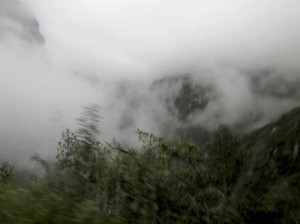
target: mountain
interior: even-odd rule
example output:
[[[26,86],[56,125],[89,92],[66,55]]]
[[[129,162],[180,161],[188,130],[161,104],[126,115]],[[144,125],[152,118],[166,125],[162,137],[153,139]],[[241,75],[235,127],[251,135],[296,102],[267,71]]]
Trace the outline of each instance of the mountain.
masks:
[[[253,132],[249,135],[245,137],[243,143],[247,149],[251,149],[255,157],[259,155],[268,158],[269,165],[273,167],[277,167],[282,175],[290,174],[295,171],[300,169],[299,142],[300,144],[300,108],[295,108],[290,112],[283,115],[277,120]]]
[[[175,89],[175,94],[171,95],[166,95],[164,100],[167,107],[171,115],[176,117],[179,121],[187,121],[192,114],[200,111],[205,109],[212,97],[213,91],[214,91],[212,87],[208,85],[203,85],[193,82],[191,75],[188,74],[173,76],[163,78],[152,83],[152,88],[154,89],[156,88]]]
[[[42,44],[46,41],[44,37],[41,33],[39,27],[39,23],[30,11],[22,4],[18,1],[14,0],[0,0],[0,40],[4,37],[13,37],[26,42],[38,44]]]
[[[191,140],[199,145],[202,145],[202,143],[207,141],[209,137],[209,131],[205,127],[200,124],[195,124],[193,121],[193,116],[199,113],[203,112],[209,103],[213,98],[215,94],[215,89],[210,85],[198,83],[193,82],[192,76],[189,74],[182,74],[184,75],[171,76],[160,79],[153,82],[151,88],[152,91],[156,91],[159,89],[165,89],[161,96],[170,117],[177,121],[178,125],[171,132],[173,132],[173,137],[181,139]],[[168,127],[164,132],[170,132],[170,128]]]
[[[235,189],[239,198],[238,201],[245,203],[240,209],[245,212],[247,223],[298,223],[300,211],[298,202],[300,185],[300,156],[299,152],[300,130],[300,108],[296,108],[290,112],[283,115],[277,120],[272,122],[261,128],[243,137],[240,142],[241,146],[241,150],[245,153],[246,157],[244,167],[244,171]]]

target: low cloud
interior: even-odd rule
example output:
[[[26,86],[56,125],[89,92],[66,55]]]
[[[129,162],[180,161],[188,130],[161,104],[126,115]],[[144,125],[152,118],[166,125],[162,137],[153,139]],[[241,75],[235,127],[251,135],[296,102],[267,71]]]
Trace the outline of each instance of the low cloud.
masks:
[[[106,0],[102,1],[84,0],[45,1],[31,0],[0,0],[0,85],[1,91],[0,102],[2,125],[0,129],[0,150],[5,158],[13,158],[18,161],[36,151],[49,156],[55,154],[56,142],[62,129],[76,127],[76,117],[80,116],[81,107],[96,104],[100,105],[102,119],[103,139],[118,138],[126,142],[133,143],[137,140],[134,132],[137,128],[168,136],[180,127],[191,127],[197,124],[209,131],[220,123],[226,122],[238,129],[246,132],[261,126],[294,107],[300,105],[300,69],[299,65],[300,53],[300,32],[298,28],[300,19],[300,2],[292,0],[281,1],[277,0],[250,1],[242,0],[217,1],[192,0],[188,2],[179,0]],[[182,103],[178,98],[187,83],[191,83],[193,103]],[[186,114],[182,114],[177,108],[183,108]],[[183,96],[182,102],[186,102]]]

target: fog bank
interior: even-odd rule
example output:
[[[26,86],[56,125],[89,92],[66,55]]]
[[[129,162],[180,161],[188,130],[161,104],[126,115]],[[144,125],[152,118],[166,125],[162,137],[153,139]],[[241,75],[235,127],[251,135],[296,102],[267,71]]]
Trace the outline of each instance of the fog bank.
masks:
[[[36,151],[48,157],[56,153],[56,143],[62,130],[76,127],[76,117],[80,116],[82,106],[99,105],[102,118],[102,139],[108,140],[115,137],[129,143],[137,142],[134,132],[137,128],[161,135],[172,135],[173,130],[183,127],[199,125],[205,129],[210,130],[220,123],[226,122],[238,129],[247,132],[270,122],[281,114],[300,104],[300,65],[300,29],[300,2],[295,0],[268,0],[252,1],[240,0],[218,1],[192,0],[188,2],[179,0],[106,0],[102,1],[86,0],[43,1],[33,0],[0,0],[0,115],[2,123],[0,127],[0,144],[1,158],[22,161]],[[193,91],[189,94],[195,99],[190,101],[181,94],[190,86]]]

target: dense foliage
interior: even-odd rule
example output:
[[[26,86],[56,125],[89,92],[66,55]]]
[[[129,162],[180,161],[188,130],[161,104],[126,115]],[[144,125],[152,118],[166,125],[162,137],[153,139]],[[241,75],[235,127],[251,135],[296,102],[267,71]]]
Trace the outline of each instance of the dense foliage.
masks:
[[[79,223],[95,224],[114,223],[143,223],[147,224],[190,223],[205,223],[210,224],[221,223],[300,223],[300,158],[299,153],[300,127],[298,123],[300,111],[296,110],[277,121],[245,137],[238,136],[226,125],[219,126],[211,135],[210,141],[202,148],[188,141],[177,141],[167,140],[139,130],[137,134],[142,146],[136,149],[126,147],[116,140],[109,143],[97,140],[99,119],[95,109],[87,109],[87,114],[80,119],[82,125],[77,133],[66,129],[59,142],[55,165],[48,163],[37,154],[31,158],[42,165],[46,173],[42,176],[33,175],[29,182],[21,185],[15,184],[14,169],[7,161],[0,166],[0,223],[41,223],[64,223],[68,224]]]

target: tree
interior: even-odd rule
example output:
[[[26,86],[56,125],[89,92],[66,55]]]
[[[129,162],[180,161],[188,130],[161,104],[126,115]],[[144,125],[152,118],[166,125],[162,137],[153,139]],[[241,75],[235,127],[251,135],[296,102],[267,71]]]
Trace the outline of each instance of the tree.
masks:
[[[78,120],[80,123],[80,127],[77,132],[73,132],[67,129],[62,135],[61,139],[58,144],[57,162],[56,164],[57,168],[66,172],[70,180],[73,184],[73,190],[78,189],[82,196],[86,193],[90,194],[90,197],[95,197],[96,192],[92,192],[91,188],[95,188],[100,184],[100,180],[103,175],[105,163],[104,157],[106,152],[105,149],[98,139],[100,119],[99,112],[96,106],[86,107],[85,106],[83,114]]]
[[[14,178],[14,167],[11,165],[6,161],[7,162],[3,162],[0,166],[0,183],[2,183],[6,184],[12,182]]]
[[[237,137],[230,128],[226,125],[220,125],[212,134],[212,138],[208,145],[208,169],[210,176],[212,180],[222,191],[227,199],[228,199],[232,190],[233,186],[236,182],[240,174],[243,162],[243,154],[239,146],[239,141]]]

